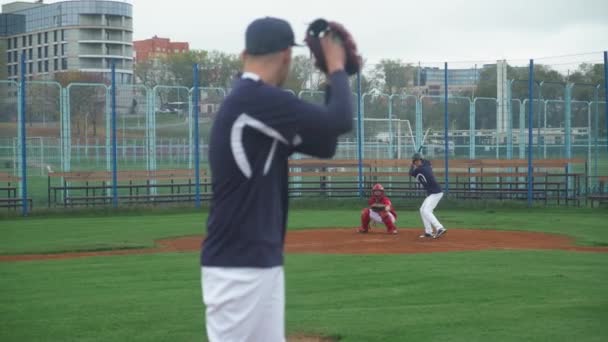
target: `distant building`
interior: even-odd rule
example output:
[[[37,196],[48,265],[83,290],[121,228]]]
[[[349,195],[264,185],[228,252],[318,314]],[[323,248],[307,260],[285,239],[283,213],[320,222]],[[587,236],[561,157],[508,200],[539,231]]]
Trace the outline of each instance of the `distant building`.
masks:
[[[135,59],[136,63],[162,58],[177,53],[184,53],[189,51],[189,43],[185,42],[173,42],[168,38],[159,38],[157,35],[149,39],[136,41],[134,43]]]
[[[0,39],[0,66],[2,66],[0,69],[0,80],[6,80],[8,76],[7,72],[6,61],[6,57],[2,57],[7,54],[6,49],[7,48],[6,44],[6,40],[2,39]]]
[[[0,58],[5,59],[8,79],[17,79],[20,74],[20,56],[26,54],[25,73],[29,78],[45,78],[52,79],[55,73],[66,71],[88,72],[109,75],[112,62],[116,64],[117,81],[123,83],[131,83],[133,74],[133,51],[132,34],[133,28],[132,5],[126,2],[112,1],[74,0],[45,4],[41,1],[31,2],[14,2],[3,5],[0,17],[0,44],[6,48],[6,52]]]
[[[420,70],[420,82],[415,78],[415,85],[424,89],[428,95],[437,96],[443,94],[445,82],[445,72],[443,68],[433,68],[425,67]],[[474,68],[470,69],[448,69],[448,87],[452,90],[460,90],[475,89],[482,70],[481,68]]]

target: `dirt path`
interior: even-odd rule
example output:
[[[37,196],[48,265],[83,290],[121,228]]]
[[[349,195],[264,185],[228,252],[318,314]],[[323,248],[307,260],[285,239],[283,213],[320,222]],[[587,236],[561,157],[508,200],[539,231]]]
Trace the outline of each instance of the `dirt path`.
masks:
[[[417,238],[421,231],[417,229],[401,229],[398,235],[388,235],[381,231],[376,231],[366,234],[357,234],[354,229],[342,229],[332,228],[311,230],[291,231],[287,234],[286,253],[356,254],[403,254],[485,250],[561,250],[585,252],[608,252],[608,247],[591,247],[575,246],[573,238],[560,235],[532,232],[504,231],[459,229],[452,229],[444,236],[437,240]],[[190,236],[172,239],[158,240],[156,248],[90,252],[83,252],[52,254],[33,254],[0,256],[0,262],[59,259],[65,259],[96,256],[123,255],[160,253],[171,252],[191,252],[199,250],[202,236]]]

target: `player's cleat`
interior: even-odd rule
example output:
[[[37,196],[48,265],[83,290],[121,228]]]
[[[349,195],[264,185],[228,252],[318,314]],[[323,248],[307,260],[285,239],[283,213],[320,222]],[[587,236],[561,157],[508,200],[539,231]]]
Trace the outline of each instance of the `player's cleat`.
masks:
[[[435,236],[433,234],[425,233],[421,235],[420,234],[419,238],[434,238]]]
[[[434,237],[436,239],[444,235],[447,231],[445,228],[441,228],[439,229],[438,229]]]
[[[369,228],[359,227],[361,228],[358,228],[357,232],[360,233],[367,233],[369,232]]]
[[[398,232],[396,228],[391,228],[393,229],[387,229],[387,234],[398,234]]]

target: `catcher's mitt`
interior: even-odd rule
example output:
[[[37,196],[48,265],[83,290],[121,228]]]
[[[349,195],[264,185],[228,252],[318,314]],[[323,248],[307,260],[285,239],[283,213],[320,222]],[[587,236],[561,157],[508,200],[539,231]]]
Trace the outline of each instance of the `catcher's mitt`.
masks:
[[[346,30],[344,26],[336,22],[327,21],[323,19],[317,19],[309,25],[306,36],[305,41],[315,58],[316,62],[315,64],[322,72],[327,73],[327,67],[323,50],[319,40],[330,32],[334,33],[340,40],[344,47],[346,57],[345,70],[349,76],[357,73],[360,71],[362,63],[362,58],[358,53],[356,44],[351,34]]]
[[[371,205],[371,209],[376,212],[386,211],[385,210],[387,209],[386,205],[385,205],[381,203],[376,203]]]

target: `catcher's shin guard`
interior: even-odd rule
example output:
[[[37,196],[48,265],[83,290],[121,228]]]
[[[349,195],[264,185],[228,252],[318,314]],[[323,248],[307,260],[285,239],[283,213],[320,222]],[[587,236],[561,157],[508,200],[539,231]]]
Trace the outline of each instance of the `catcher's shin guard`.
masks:
[[[371,220],[370,215],[370,209],[368,208],[366,208],[362,210],[361,215],[361,226],[358,231],[364,233],[369,231],[369,225]]]
[[[394,223],[393,223],[391,215],[387,212],[386,211],[381,213],[382,220],[386,227],[388,233],[396,233],[397,231],[397,229]]]

